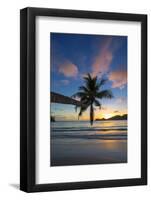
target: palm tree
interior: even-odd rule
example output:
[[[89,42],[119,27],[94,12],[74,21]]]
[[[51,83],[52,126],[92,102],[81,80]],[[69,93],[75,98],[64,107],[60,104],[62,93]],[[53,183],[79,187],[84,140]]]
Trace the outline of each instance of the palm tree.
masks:
[[[87,76],[84,77],[84,81],[85,83],[83,86],[79,87],[79,92],[78,92],[71,97],[77,98],[75,97],[78,97],[79,98],[81,102],[81,106],[77,106],[76,107],[76,111],[78,107],[80,107],[80,110],[78,116],[78,120],[82,113],[87,110],[88,107],[90,107],[90,124],[93,125],[94,117],[94,106],[99,107],[101,110],[101,104],[99,101],[99,99],[106,98],[113,98],[113,96],[112,91],[108,90],[101,90],[101,87],[106,83],[107,79],[102,78],[101,80],[98,80],[97,76],[93,77],[88,73]]]

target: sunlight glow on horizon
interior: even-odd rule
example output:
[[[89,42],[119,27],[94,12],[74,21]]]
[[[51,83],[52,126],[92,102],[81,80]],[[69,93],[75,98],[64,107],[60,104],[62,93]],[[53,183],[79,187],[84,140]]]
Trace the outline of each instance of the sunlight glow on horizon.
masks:
[[[108,114],[104,114],[104,118],[107,119],[113,117],[115,115],[111,114],[107,113]]]
[[[56,121],[78,121],[78,113],[74,113],[74,111],[72,116],[71,113],[67,113],[60,115],[62,116],[58,115],[58,117],[56,113],[56,116],[54,112],[54,115],[56,119]],[[127,112],[110,113],[103,113],[99,112],[101,113],[96,113],[94,118],[95,120],[98,119],[108,119],[110,118],[118,115],[123,116],[125,114],[127,114]],[[79,119],[79,121],[89,121],[90,119],[90,118],[89,114],[85,113],[83,113],[83,114]]]

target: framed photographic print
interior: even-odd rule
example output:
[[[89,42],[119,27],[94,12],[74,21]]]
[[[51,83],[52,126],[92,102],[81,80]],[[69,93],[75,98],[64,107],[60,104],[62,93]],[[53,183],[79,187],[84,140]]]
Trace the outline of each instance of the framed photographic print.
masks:
[[[147,185],[147,16],[142,14],[130,14],[84,11],[38,8],[26,8],[21,10],[20,15],[20,101],[20,189],[27,192],[53,191],[58,190],[82,189],[139,185]]]

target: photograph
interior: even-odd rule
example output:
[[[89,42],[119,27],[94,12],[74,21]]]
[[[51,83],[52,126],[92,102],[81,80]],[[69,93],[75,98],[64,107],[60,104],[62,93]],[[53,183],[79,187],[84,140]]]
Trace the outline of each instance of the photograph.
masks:
[[[127,96],[127,89],[128,85],[127,78],[127,65],[128,55],[127,53],[128,37],[124,35],[101,35],[69,33],[59,33],[51,32],[50,35],[50,167],[63,166],[99,164],[128,163],[127,155],[128,131],[128,125],[127,121],[128,117]]]

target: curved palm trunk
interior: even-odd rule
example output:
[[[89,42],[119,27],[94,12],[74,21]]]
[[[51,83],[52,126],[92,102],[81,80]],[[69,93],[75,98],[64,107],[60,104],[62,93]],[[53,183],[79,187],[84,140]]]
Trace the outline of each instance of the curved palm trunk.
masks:
[[[94,117],[94,111],[92,103],[90,106],[90,121],[91,127],[93,125]]]

